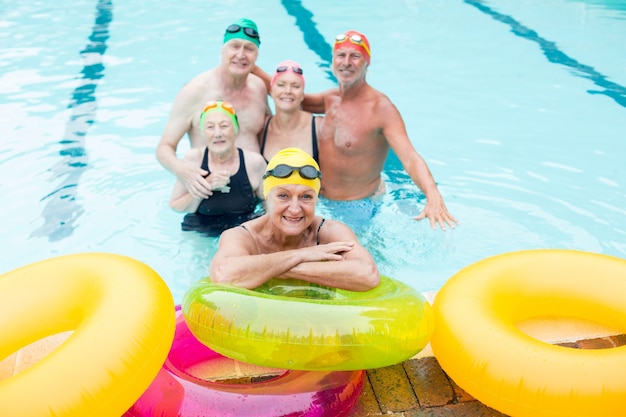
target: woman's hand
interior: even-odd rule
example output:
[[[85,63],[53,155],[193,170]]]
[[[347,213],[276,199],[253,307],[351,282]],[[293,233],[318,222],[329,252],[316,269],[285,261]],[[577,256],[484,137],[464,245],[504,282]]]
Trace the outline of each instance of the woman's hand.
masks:
[[[218,190],[224,192],[229,192],[231,188],[227,186],[230,182],[230,176],[229,172],[223,171],[216,171],[218,172],[213,172],[207,177],[207,181],[211,190]]]
[[[331,243],[319,245],[298,249],[303,257],[302,262],[331,261],[340,261],[344,260],[343,254],[352,250],[354,246],[354,242],[333,242]]]

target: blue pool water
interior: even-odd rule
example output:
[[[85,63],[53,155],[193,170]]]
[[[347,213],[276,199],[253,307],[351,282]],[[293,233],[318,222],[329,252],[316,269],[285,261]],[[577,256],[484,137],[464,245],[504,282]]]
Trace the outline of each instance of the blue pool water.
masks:
[[[626,170],[626,3],[622,1],[514,0],[484,1],[472,0],[364,2],[348,1],[329,6],[322,2],[241,0],[213,5],[198,0],[157,2],[80,0],[69,2],[22,2],[0,7],[0,189],[2,196],[0,273],[53,256],[88,251],[122,253],[147,263],[164,277],[179,302],[188,285],[206,274],[217,240],[179,231],[180,215],[169,210],[167,203],[174,180],[154,159],[154,151],[176,93],[187,80],[218,63],[224,27],[241,16],[257,21],[262,38],[259,65],[268,70],[284,59],[295,59],[304,66],[308,92],[334,87],[330,69],[330,43],[336,34],[352,27],[369,35],[373,57],[367,80],[394,100],[405,119],[411,141],[429,164],[450,211],[462,223],[453,231],[432,231],[426,222],[414,222],[425,201],[392,154],[384,172],[389,191],[373,217],[354,214],[364,208],[321,203],[319,213],[340,218],[355,228],[362,243],[372,251],[383,273],[402,280],[422,291],[438,290],[457,270],[486,257],[510,251],[540,248],[568,248],[626,257]]]

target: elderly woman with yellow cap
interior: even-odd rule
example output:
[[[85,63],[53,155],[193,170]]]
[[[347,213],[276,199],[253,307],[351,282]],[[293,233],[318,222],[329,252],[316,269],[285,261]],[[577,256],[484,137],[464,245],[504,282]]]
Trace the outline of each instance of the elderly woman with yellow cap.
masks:
[[[264,199],[262,192],[262,178],[267,164],[260,154],[235,147],[235,141],[239,128],[237,116],[232,105],[224,101],[213,101],[206,104],[199,118],[206,144],[204,148],[191,148],[184,157],[185,161],[208,172],[205,178],[210,190],[208,198],[199,198],[190,193],[181,180],[177,180],[170,198],[170,207],[177,211],[190,213],[184,217],[182,225],[183,231],[196,231],[209,235],[217,236],[225,229],[236,226],[261,214],[257,209],[257,203]]]
[[[218,250],[212,260],[209,271],[212,282],[227,283],[247,288],[255,288],[272,278],[295,278],[322,285],[356,291],[363,291],[376,287],[379,282],[379,272],[371,255],[358,241],[353,231],[341,222],[325,219],[315,215],[321,175],[318,164],[309,154],[298,148],[285,148],[277,153],[269,162],[263,178],[263,190],[266,200],[267,213],[221,234]]]

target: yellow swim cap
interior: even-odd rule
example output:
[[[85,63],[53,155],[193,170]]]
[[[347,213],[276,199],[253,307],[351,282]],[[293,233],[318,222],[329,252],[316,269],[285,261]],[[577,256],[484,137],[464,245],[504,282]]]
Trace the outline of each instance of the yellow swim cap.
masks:
[[[283,185],[296,184],[304,185],[310,187],[318,194],[321,186],[321,174],[318,163],[306,152],[298,148],[292,147],[282,149],[271,158],[267,166],[267,170],[263,178],[263,189],[264,195],[266,198],[270,190],[277,186]]]

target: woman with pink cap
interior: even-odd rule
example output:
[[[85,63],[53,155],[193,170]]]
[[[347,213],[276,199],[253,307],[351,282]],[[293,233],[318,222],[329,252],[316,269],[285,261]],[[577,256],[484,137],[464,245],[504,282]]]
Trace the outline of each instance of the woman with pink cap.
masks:
[[[304,98],[305,79],[301,65],[294,61],[287,60],[281,62],[277,67],[269,83],[269,92],[275,103],[275,115],[267,118],[264,128],[260,134],[260,152],[267,161],[278,151],[286,147],[295,146],[308,152],[315,160],[319,162],[318,153],[317,135],[323,119],[301,109],[301,104]]]
[[[364,291],[376,287],[380,281],[379,271],[371,255],[359,242],[353,231],[341,222],[323,218],[315,214],[322,174],[316,161],[305,151],[293,147],[280,150],[270,160],[263,178],[263,192],[265,196],[267,213],[224,232],[221,236],[218,249],[211,262],[209,274],[213,282],[230,284],[252,289],[261,285],[272,278],[294,278],[322,285],[356,291]]]

